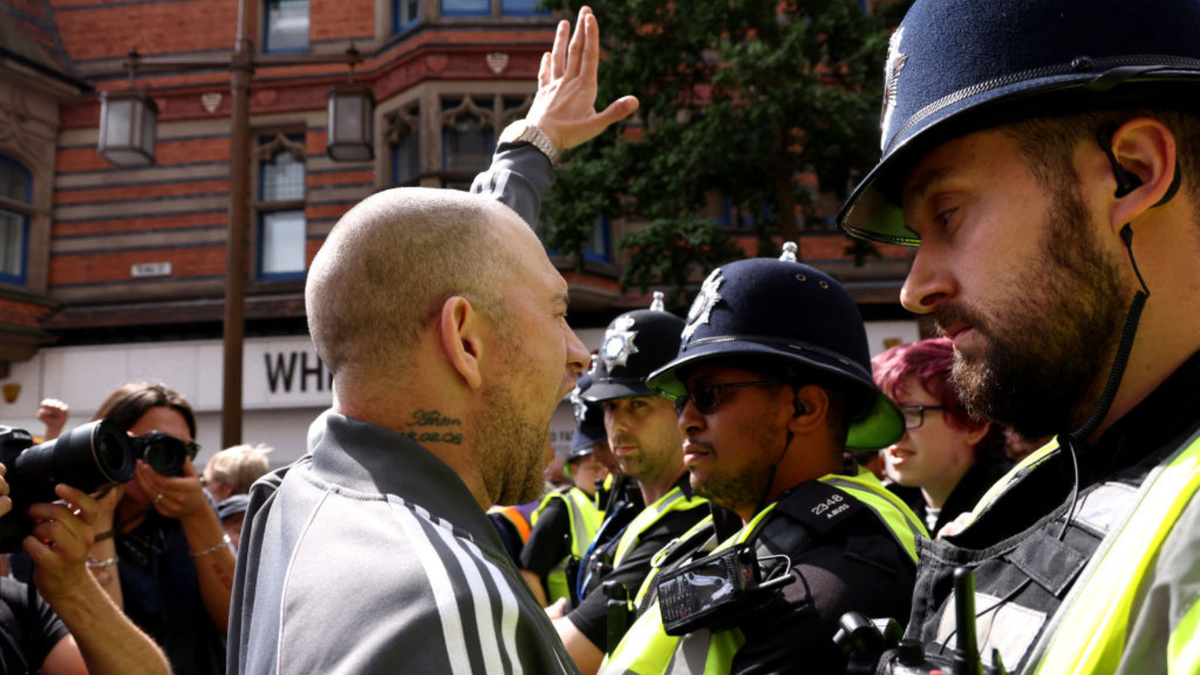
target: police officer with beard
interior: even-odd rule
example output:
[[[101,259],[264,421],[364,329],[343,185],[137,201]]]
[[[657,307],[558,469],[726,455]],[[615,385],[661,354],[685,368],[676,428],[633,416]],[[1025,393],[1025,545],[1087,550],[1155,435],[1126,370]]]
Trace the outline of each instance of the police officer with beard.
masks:
[[[919,644],[934,655],[976,623],[985,666],[1037,674],[1199,672],[1200,499],[1200,307],[1194,263],[1200,258],[1200,40],[1200,3],[1169,0],[1076,2],[1065,0],[917,0],[890,41],[882,128],[882,159],[853,193],[838,221],[853,236],[918,247],[900,299],[909,310],[931,315],[956,348],[953,376],[971,413],[1010,425],[1025,438],[1058,435],[987,492],[955,536],[922,546],[917,596],[907,634],[905,663],[920,663]],[[973,611],[957,621],[951,581],[958,567],[974,572]]]

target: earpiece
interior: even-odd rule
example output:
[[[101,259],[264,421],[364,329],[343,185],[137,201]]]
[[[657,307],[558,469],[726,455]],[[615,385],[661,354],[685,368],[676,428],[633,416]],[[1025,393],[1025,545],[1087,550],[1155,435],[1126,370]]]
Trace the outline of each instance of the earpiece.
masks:
[[[1116,159],[1110,145],[1110,139],[1116,130],[1115,126],[1105,125],[1097,133],[1097,140],[1110,162],[1117,185],[1114,196],[1120,198],[1125,196],[1142,185],[1143,183],[1139,176],[1125,170]],[[1171,200],[1178,190],[1181,182],[1181,174],[1178,160],[1176,160],[1172,181],[1165,194],[1153,207],[1161,206]]]
[[[1112,167],[1114,177],[1117,183],[1117,188],[1114,194],[1118,198],[1123,197],[1142,185],[1141,179],[1135,174],[1126,171],[1116,159],[1111,147],[1110,139],[1116,131],[1116,126],[1106,125],[1097,130],[1097,139],[1101,148],[1107,157]]]
[[[798,395],[794,400],[794,413],[793,418],[797,418],[799,417],[807,412],[806,407],[800,402]]]
[[[1137,175],[1127,172],[1118,164],[1114,162],[1114,175],[1118,184],[1117,189],[1114,194],[1118,198],[1128,194],[1142,185],[1142,181]]]

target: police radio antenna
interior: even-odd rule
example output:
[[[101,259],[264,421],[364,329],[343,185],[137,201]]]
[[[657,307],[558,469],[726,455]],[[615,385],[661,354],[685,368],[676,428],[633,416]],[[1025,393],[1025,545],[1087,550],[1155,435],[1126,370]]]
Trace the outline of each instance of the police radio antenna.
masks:
[[[983,666],[978,650],[975,622],[975,605],[974,601],[975,591],[974,577],[971,569],[960,567],[954,571],[955,612],[956,624],[958,631],[955,649],[952,656],[955,675],[983,675]]]

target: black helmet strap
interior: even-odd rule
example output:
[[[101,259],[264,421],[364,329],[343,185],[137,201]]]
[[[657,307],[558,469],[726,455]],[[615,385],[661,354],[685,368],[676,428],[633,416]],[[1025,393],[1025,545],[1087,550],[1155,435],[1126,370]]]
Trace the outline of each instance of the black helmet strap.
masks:
[[[789,428],[787,431],[784,448],[776,460],[771,466],[766,483],[754,510],[755,514],[759,513],[766,505],[768,497],[776,475],[777,469],[787,452],[794,438],[794,432]],[[794,396],[794,410],[793,419],[803,413],[803,406],[800,402],[798,393],[799,385],[795,382],[791,382]]]

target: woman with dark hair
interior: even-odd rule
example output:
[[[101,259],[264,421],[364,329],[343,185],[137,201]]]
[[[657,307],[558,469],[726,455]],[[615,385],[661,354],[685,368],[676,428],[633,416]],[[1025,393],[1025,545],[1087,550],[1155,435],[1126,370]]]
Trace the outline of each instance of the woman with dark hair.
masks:
[[[883,451],[889,476],[900,486],[919,489],[919,495],[906,500],[915,513],[923,517],[930,533],[936,536],[943,526],[973,508],[981,495],[1013,465],[1004,455],[1004,430],[1000,425],[968,416],[949,378],[953,360],[953,344],[949,339],[937,338],[892,347],[872,360],[875,382],[900,408],[904,415],[906,431],[901,439]]]
[[[94,418],[106,418],[123,427],[134,440],[139,457],[134,478],[100,500],[96,539],[88,565],[117,605],[164,649],[175,673],[224,673],[226,635],[235,559],[232,548],[194,466],[196,424],[193,410],[182,396],[161,384],[131,383],[117,389],[101,406]]]

